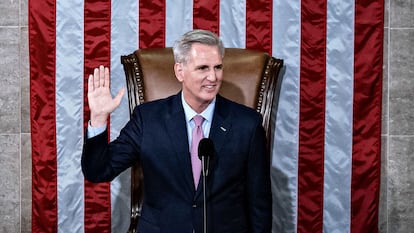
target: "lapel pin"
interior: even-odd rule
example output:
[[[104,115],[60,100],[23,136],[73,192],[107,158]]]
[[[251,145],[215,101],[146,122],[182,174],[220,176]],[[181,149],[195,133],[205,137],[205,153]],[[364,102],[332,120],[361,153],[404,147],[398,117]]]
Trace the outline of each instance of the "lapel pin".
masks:
[[[221,125],[220,129],[225,132],[228,131],[223,127]]]

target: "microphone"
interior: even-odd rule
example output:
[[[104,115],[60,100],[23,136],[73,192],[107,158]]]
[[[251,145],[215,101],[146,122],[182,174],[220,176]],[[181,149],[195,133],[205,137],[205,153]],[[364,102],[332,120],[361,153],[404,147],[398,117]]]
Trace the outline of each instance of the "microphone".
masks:
[[[199,158],[202,162],[202,170],[203,176],[208,176],[209,166],[210,157],[213,157],[214,151],[214,145],[211,139],[207,138],[204,138],[200,140],[198,148],[198,156]]]
[[[214,151],[214,145],[211,139],[207,138],[204,138],[200,140],[198,147],[198,156],[202,163],[203,185],[203,233],[207,233],[207,209],[206,202],[207,204],[206,197],[206,177],[208,176],[209,166],[210,157],[213,157]]]

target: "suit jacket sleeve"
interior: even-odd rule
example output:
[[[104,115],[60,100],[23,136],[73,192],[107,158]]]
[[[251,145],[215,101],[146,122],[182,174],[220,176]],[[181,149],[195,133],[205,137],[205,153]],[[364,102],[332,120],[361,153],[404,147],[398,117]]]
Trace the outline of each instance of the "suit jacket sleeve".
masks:
[[[85,139],[83,147],[82,159],[81,160],[82,171],[86,179],[91,182],[107,182],[112,180],[123,171],[132,166],[138,158],[140,147],[140,139],[142,138],[140,135],[142,131],[139,108],[136,108],[130,120],[120,133],[119,137],[111,143],[108,143],[108,130],[91,138]]]
[[[249,232],[260,233],[271,233],[272,207],[271,203],[272,203],[270,179],[270,158],[267,150],[266,143],[265,133],[260,121],[256,124],[256,129],[251,139],[249,156],[248,161],[247,177],[248,191],[248,201],[251,229]]]

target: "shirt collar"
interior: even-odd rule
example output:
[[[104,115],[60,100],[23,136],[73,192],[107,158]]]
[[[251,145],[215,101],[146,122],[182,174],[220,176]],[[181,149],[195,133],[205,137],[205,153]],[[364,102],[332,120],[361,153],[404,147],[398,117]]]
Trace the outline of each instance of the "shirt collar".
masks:
[[[200,115],[208,122],[212,122],[213,115],[216,101],[216,97],[215,97],[204,111],[197,115]],[[185,115],[186,119],[187,122],[191,121],[194,116],[198,113],[194,111],[188,104],[184,99],[183,93],[181,91],[181,99],[184,110]]]

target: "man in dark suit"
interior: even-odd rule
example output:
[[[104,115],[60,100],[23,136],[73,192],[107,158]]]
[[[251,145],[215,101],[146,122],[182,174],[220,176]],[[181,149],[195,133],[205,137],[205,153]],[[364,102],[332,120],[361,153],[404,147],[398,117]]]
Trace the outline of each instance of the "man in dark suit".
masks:
[[[182,84],[182,90],[177,94],[167,98],[142,104],[135,108],[130,120],[123,129],[117,139],[108,144],[106,122],[109,115],[119,104],[124,92],[124,88],[113,98],[109,91],[109,69],[102,66],[98,68],[89,76],[88,97],[91,114],[87,137],[82,157],[82,168],[85,178],[93,182],[101,182],[110,181],[138,160],[141,162],[144,176],[144,198],[138,231],[144,233],[203,233],[203,207],[202,182],[199,169],[201,161],[192,159],[193,140],[197,137],[194,130],[213,141],[214,150],[206,183],[207,219],[207,228],[209,233],[269,233],[271,229],[271,199],[269,165],[265,136],[261,115],[254,110],[226,99],[218,95],[222,79],[224,48],[220,39],[213,33],[203,30],[194,30],[185,34],[175,43],[173,48],[175,61],[174,69],[176,77]],[[200,127],[195,126],[195,115],[202,119]]]

